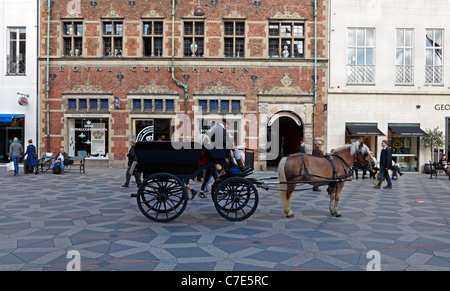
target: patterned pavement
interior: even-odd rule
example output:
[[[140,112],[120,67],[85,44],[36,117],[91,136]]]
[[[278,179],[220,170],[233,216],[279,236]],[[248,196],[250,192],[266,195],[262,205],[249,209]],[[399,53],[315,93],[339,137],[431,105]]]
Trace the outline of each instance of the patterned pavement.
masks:
[[[295,193],[290,203],[296,216],[290,219],[284,217],[277,190],[259,189],[260,201],[257,211],[247,221],[233,222],[225,220],[216,212],[212,200],[197,197],[189,203],[184,213],[175,221],[168,223],[154,223],[145,218],[138,210],[135,198],[128,197],[135,188],[120,188],[124,181],[124,169],[87,169],[85,174],[73,172],[62,175],[43,174],[14,176],[0,167],[0,270],[65,270],[72,257],[67,252],[74,250],[80,252],[80,270],[115,270],[218,271],[313,270],[365,270],[372,258],[367,252],[374,250],[379,251],[381,270],[450,270],[450,181],[444,175],[432,180],[425,174],[406,174],[394,183],[394,190],[373,189],[373,180],[355,180],[346,183],[340,200],[341,219],[330,216],[328,210],[328,199],[325,189],[318,193],[310,190]],[[275,176],[274,172],[265,172],[254,176]],[[194,188],[199,188],[199,182],[193,182]]]

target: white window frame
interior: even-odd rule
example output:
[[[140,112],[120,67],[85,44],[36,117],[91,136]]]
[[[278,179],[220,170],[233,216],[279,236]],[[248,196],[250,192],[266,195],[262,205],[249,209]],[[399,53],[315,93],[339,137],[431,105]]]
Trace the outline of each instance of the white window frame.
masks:
[[[396,31],[395,59],[396,77],[395,81],[397,85],[414,85],[414,40],[415,32],[413,28],[397,28]],[[411,38],[409,45],[407,42],[406,32],[411,34],[410,38]],[[410,51],[410,63],[407,63],[407,52]],[[402,53],[401,59],[398,58],[398,52],[401,51]],[[402,40],[399,39],[399,32],[402,32]]]
[[[7,68],[6,69],[7,75],[15,75],[13,76],[22,75],[26,75],[26,68],[27,38],[27,34],[26,27],[7,27],[7,60],[6,64]],[[16,55],[14,56],[15,62],[15,66],[13,71],[10,67],[12,57],[11,46],[13,41],[10,37],[12,31],[16,31],[18,37],[14,40],[16,47]],[[25,40],[20,39],[20,34],[22,29],[25,30]],[[23,40],[24,44],[25,52],[21,52],[21,46],[20,44]],[[23,59],[24,63],[23,66],[23,73],[20,69],[20,63]]]
[[[372,27],[349,27],[347,30],[347,61],[346,59],[347,67],[347,84],[366,85],[375,85],[375,67],[376,29]],[[364,44],[358,44],[358,32],[363,31],[364,35]],[[351,44],[349,36],[351,31],[354,30],[355,40],[354,44]],[[373,43],[368,42],[368,31],[373,31]],[[372,62],[369,64],[367,61],[367,53],[371,50],[372,52]],[[363,53],[363,62],[358,64],[358,60],[361,53]],[[351,62],[350,60],[351,52],[353,49],[354,53]]]
[[[427,28],[425,36],[425,84],[430,85],[443,85],[444,79],[444,41],[445,37],[444,33],[444,29],[440,28]],[[437,30],[441,32],[441,44],[436,43],[436,34]],[[436,59],[437,51],[440,51],[441,57],[440,65],[436,65]],[[431,50],[431,65],[428,61],[428,56]],[[433,36],[431,40],[428,37],[429,32],[432,32]]]

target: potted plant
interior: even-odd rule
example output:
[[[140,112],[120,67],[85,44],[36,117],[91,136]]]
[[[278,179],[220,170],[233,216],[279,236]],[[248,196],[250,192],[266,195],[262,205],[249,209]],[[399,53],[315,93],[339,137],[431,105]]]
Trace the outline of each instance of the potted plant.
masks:
[[[440,129],[439,131],[439,127],[437,127],[433,129],[426,129],[427,136],[422,137],[421,139],[422,145],[426,148],[430,147],[430,161],[434,163],[433,158],[434,149],[442,147],[444,144],[444,134]],[[427,174],[431,173],[431,165],[426,163],[424,169]]]

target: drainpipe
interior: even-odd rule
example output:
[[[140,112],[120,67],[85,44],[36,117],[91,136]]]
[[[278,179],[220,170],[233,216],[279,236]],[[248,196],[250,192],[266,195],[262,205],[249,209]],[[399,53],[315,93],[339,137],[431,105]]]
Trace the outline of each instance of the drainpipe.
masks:
[[[49,110],[50,112],[49,103],[49,92],[50,88],[49,83],[49,60],[50,40],[50,29],[51,9],[51,0],[48,0],[48,7],[47,12],[48,16],[47,37],[47,47],[46,68],[46,97],[47,117],[47,152],[51,151],[50,150],[50,133],[49,124],[50,126],[49,117]]]
[[[173,80],[176,84],[184,89],[185,107],[185,112],[187,111],[186,107],[186,103],[189,96],[188,93],[188,88],[186,84],[184,84],[175,78],[175,67],[174,63],[175,53],[175,48],[174,41],[175,35],[174,31],[175,27],[175,0],[172,0],[172,55],[171,68],[172,78]]]
[[[316,140],[316,122],[317,108],[316,110],[317,104],[317,74],[317,18],[318,14],[317,9],[317,0],[314,0],[314,95],[313,116],[313,144],[315,144]]]

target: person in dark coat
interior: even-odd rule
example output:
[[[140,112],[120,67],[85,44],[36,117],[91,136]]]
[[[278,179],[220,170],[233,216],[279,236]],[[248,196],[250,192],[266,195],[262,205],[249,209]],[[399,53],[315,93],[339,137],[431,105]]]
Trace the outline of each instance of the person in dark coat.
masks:
[[[126,173],[126,180],[125,184],[120,187],[127,188],[128,188],[130,183],[131,175],[130,171],[132,167],[134,161],[136,161],[135,150],[134,152],[135,141],[131,139],[130,144],[131,145],[128,154],[127,152],[128,163],[128,167]],[[133,169],[133,174],[136,180],[136,184],[139,186],[141,184],[140,173],[135,169]]]
[[[301,140],[300,143],[300,145],[297,150],[298,153],[305,153],[305,148],[304,144],[305,144],[303,140]]]
[[[389,175],[389,171],[392,167],[392,155],[391,151],[388,147],[388,142],[387,140],[383,140],[381,144],[382,148],[383,148],[381,152],[379,164],[380,168],[379,175],[379,181],[377,185],[373,188],[380,189],[382,182],[385,178],[388,184],[383,188],[387,189],[391,189],[392,187],[392,183]]]
[[[33,173],[35,167],[35,173],[37,176],[38,172],[38,165],[36,148],[33,144],[33,142],[31,138],[30,140],[28,140],[29,145],[28,145],[25,154],[24,152],[24,156],[27,156],[25,166],[25,173],[27,174],[28,172]]]

